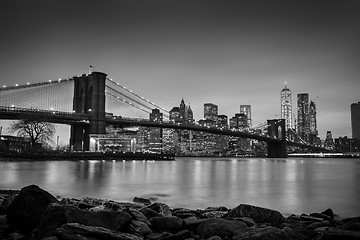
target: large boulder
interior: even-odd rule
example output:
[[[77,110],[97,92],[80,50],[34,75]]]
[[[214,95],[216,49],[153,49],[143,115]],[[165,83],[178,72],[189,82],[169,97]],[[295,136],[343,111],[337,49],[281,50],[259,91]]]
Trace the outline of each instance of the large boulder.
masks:
[[[154,228],[160,231],[164,231],[177,232],[183,229],[184,224],[182,219],[179,218],[174,216],[163,216],[161,217],[154,217],[150,219],[150,222]]]
[[[62,226],[56,230],[54,234],[60,239],[95,239],[128,240],[143,240],[141,237],[126,233],[118,232],[104,228],[100,227],[88,226],[82,225],[78,223],[67,223]]]
[[[241,232],[236,236],[232,239],[235,240],[264,240],[262,239],[271,240],[280,240],[278,239],[285,240],[290,240],[292,239],[287,232],[274,227],[269,226],[264,228],[250,229],[246,231]]]
[[[284,217],[281,213],[275,210],[244,204],[240,204],[238,207],[234,208],[228,213],[227,217],[228,219],[235,218],[244,217],[248,217],[254,220],[255,222],[260,223],[269,223],[273,225],[277,225],[283,222],[285,218]]]
[[[196,231],[200,236],[200,237],[204,239],[208,238],[212,236],[218,236],[222,238],[230,238],[236,235],[240,232],[247,228],[247,225],[243,222],[234,220],[230,220],[219,218],[211,218],[205,220],[201,223],[199,225],[196,230]]]
[[[13,227],[19,232],[25,235],[25,236],[29,236],[32,230],[36,228],[40,221],[41,217],[50,203],[58,203],[58,200],[51,194],[35,185],[31,185],[23,188],[15,198],[7,209],[6,213],[8,222],[9,225]]]
[[[154,203],[145,207],[148,209],[150,209],[158,213],[163,216],[171,216],[172,214],[170,209],[168,205],[164,203],[156,202]]]
[[[79,223],[83,225],[89,226],[102,227],[112,230],[119,230],[127,228],[130,225],[132,218],[129,214],[123,211],[118,212],[106,211],[94,211],[96,212],[80,209],[76,207],[68,207],[65,212],[66,219],[68,223]]]

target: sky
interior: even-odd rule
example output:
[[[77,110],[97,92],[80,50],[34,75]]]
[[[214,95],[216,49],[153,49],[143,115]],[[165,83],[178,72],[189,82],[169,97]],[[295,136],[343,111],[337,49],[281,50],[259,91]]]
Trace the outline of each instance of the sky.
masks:
[[[98,71],[107,73],[109,77],[168,110],[179,105],[182,98],[191,106],[196,120],[203,118],[203,104],[211,102],[219,106],[219,114],[225,114],[230,118],[240,111],[240,105],[251,105],[253,123],[258,124],[266,120],[280,117],[280,94],[285,82],[292,92],[293,110],[296,114],[296,94],[309,93],[311,99],[315,100],[317,108],[317,122],[320,138],[324,140],[326,131],[331,130],[334,137],[351,136],[350,104],[360,101],[360,0],[311,0],[282,0],[220,1],[206,0],[116,0],[94,1],[89,0],[61,1],[36,0],[32,1],[6,0],[2,3],[2,12],[0,16],[0,57],[1,85],[9,85],[42,82],[51,79],[66,78],[88,72],[90,64]]]

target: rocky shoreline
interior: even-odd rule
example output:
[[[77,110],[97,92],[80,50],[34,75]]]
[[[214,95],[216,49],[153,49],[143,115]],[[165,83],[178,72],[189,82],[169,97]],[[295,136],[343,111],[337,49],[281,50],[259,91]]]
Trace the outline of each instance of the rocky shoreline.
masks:
[[[278,211],[245,204],[241,204],[232,209],[221,207],[211,207],[201,210],[197,209],[171,208],[164,203],[153,202],[149,199],[135,197],[132,203],[128,203],[85,197],[81,199],[67,198],[58,199],[36,185],[31,185],[23,188],[19,191],[5,190],[0,190],[0,239],[11,240],[43,240],[143,240],[198,240],[202,239],[217,240],[225,239],[240,240],[274,239],[295,240],[301,240],[312,239],[316,240],[349,239],[360,239],[360,217],[337,219],[332,210],[328,209],[320,213],[315,213],[296,215],[285,217]]]

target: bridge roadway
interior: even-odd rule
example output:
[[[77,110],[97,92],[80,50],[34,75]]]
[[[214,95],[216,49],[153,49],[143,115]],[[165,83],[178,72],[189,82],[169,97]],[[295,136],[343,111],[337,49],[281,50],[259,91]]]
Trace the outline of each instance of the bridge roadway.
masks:
[[[273,138],[263,135],[259,135],[247,132],[243,132],[233,131],[225,129],[225,130],[215,128],[211,128],[188,124],[176,124],[169,122],[154,122],[144,119],[125,118],[113,116],[107,116],[106,119],[107,125],[115,125],[123,127],[139,126],[150,127],[170,128],[172,129],[189,130],[198,131],[222,135],[254,139],[256,140],[270,142],[281,142],[281,140]],[[53,123],[64,124],[90,124],[91,114],[82,114],[70,112],[64,112],[58,111],[23,108],[3,106],[0,106],[0,119],[7,120],[12,119],[16,120],[21,119],[39,120]],[[293,141],[287,141],[287,146],[293,146],[310,149],[318,151],[327,151],[324,148],[301,143],[291,142]]]

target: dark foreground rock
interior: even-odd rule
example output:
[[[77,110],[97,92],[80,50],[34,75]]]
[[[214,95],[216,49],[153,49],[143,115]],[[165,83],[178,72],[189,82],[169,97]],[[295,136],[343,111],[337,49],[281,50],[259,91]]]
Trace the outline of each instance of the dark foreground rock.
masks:
[[[232,209],[221,207],[212,207],[202,210],[195,210],[180,208],[171,209],[167,204],[158,202],[150,203],[142,199],[134,199],[136,203],[125,203],[86,197],[82,199],[74,199],[64,198],[59,202],[54,196],[36,186],[32,185],[23,188],[20,192],[16,191],[1,195],[0,232],[0,239],[9,240],[143,240],[198,240],[202,239],[215,240],[258,240],[262,239],[273,240],[279,239],[288,240],[307,240],[360,239],[360,216],[341,220],[336,219],[332,209],[327,209],[323,212],[297,215],[292,215],[286,218],[278,211],[250,205],[242,204]]]

